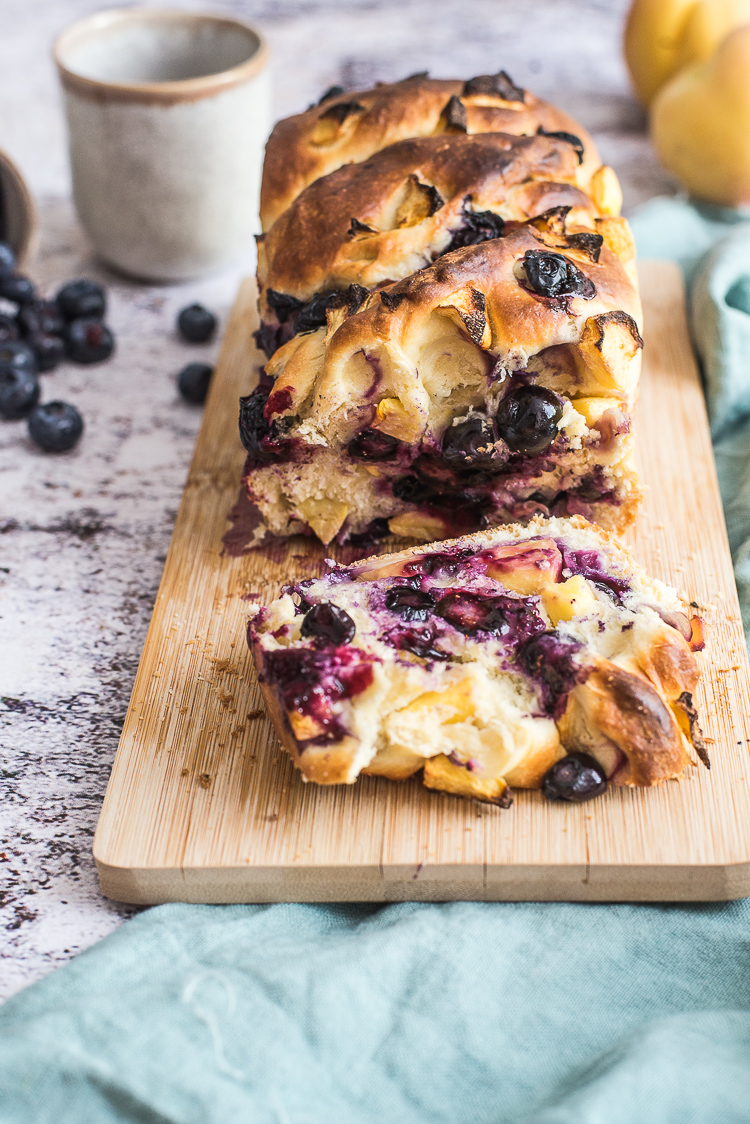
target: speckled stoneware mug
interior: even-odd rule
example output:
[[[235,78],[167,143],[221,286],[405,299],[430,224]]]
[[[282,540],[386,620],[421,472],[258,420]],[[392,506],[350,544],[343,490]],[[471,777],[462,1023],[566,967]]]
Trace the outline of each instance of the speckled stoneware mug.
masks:
[[[270,94],[267,47],[258,32],[243,21],[216,15],[152,9],[108,10],[73,25],[58,38],[53,51],[64,91],[75,204],[81,220],[102,259],[135,278],[159,281],[191,280],[219,269],[244,251],[257,230],[260,174],[264,144],[270,127]]]

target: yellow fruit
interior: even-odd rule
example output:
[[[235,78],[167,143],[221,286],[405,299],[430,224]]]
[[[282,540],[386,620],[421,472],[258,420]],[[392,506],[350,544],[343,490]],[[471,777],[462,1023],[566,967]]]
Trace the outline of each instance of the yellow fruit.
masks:
[[[750,202],[750,25],[734,30],[724,41],[711,59],[684,69],[665,86],[653,103],[651,118],[652,139],[663,163],[685,186],[692,195],[706,201],[729,206]]]
[[[644,105],[650,105],[657,93],[671,77],[684,67],[710,58],[727,34],[744,23],[750,23],[750,0],[634,0],[629,13],[625,34],[625,58],[636,90]]]

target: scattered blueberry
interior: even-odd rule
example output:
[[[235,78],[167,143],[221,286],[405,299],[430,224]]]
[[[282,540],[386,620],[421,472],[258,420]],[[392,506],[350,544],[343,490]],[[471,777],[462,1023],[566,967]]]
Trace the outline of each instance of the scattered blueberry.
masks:
[[[47,372],[53,370],[61,362],[65,355],[65,341],[59,336],[39,331],[27,335],[27,342],[34,352],[40,372]]]
[[[74,320],[68,325],[67,334],[67,352],[70,359],[78,363],[87,364],[99,362],[109,358],[114,351],[114,338],[110,329],[99,320],[91,317],[86,317]]]
[[[9,341],[15,341],[19,339],[19,330],[17,322],[15,318],[4,314],[0,314],[0,345]]]
[[[13,420],[26,416],[34,407],[39,399],[40,391],[39,382],[34,369],[26,369],[9,366],[0,367],[0,412],[6,419]]]
[[[605,792],[607,788],[607,780],[603,768],[592,756],[582,753],[571,753],[554,764],[544,777],[542,788],[543,794],[547,799],[555,801],[582,802],[593,798]]]
[[[178,330],[182,337],[189,342],[199,343],[206,342],[213,334],[217,325],[217,317],[201,304],[196,303],[181,310],[177,319]]]
[[[386,596],[386,607],[409,621],[426,621],[435,605],[435,599],[429,592],[407,587],[400,587],[389,590]]]
[[[59,401],[53,401],[36,407],[28,418],[28,429],[31,439],[44,450],[50,452],[62,452],[71,449],[78,441],[83,431],[83,420],[77,409],[70,404]]]
[[[36,374],[38,369],[38,364],[34,351],[27,343],[18,341],[9,341],[0,344],[0,369],[12,367],[21,370],[26,370]]]
[[[33,282],[28,278],[22,275],[13,273],[5,274],[0,273],[0,296],[19,305],[27,303],[34,300],[36,291]]]
[[[179,373],[177,381],[179,391],[183,398],[194,404],[204,404],[214,370],[210,365],[201,363],[189,363]]]
[[[61,336],[65,333],[66,322],[56,301],[40,300],[35,300],[20,307],[17,319],[20,330],[25,337],[39,333]]]
[[[502,400],[497,412],[496,421],[499,434],[513,452],[529,455],[537,455],[545,451],[554,441],[558,434],[557,424],[562,416],[562,402],[558,395],[546,388],[533,386],[521,386]]]
[[[400,443],[395,437],[372,429],[365,429],[351,440],[348,447],[349,455],[354,459],[374,462],[389,460],[396,456]]]
[[[13,273],[16,267],[16,257],[14,252],[10,246],[5,242],[0,241],[0,274],[3,275]]]
[[[80,279],[64,285],[57,294],[55,300],[65,320],[69,321],[83,318],[103,319],[106,309],[106,295],[102,286],[93,280]]]
[[[301,627],[301,636],[306,637],[318,637],[336,645],[348,644],[354,637],[356,629],[355,623],[344,610],[329,602],[323,602],[314,606],[307,612]]]

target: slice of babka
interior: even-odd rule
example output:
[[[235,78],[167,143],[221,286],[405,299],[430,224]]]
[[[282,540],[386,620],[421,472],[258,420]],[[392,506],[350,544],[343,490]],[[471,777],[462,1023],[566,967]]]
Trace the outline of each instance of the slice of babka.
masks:
[[[263,693],[279,738],[306,779],[323,784],[352,784],[362,772],[401,780],[422,770],[426,786],[507,805],[512,787],[541,788],[549,798],[581,801],[602,793],[609,785],[650,786],[681,775],[696,755],[708,765],[693,697],[700,670],[694,653],[703,647],[702,621],[688,619],[677,593],[647,575],[608,534],[577,517],[534,521],[341,566],[331,562],[326,576],[297,583],[266,608],[256,607],[247,629]]]

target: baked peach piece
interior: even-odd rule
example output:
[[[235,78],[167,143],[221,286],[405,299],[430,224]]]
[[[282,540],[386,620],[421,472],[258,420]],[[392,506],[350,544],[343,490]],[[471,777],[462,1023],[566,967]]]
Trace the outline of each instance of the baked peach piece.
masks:
[[[506,806],[514,788],[540,788],[549,799],[580,801],[602,794],[610,784],[648,787],[680,776],[698,758],[709,767],[693,698],[700,671],[696,653],[704,646],[702,621],[688,618],[676,592],[645,573],[610,535],[579,517],[532,521],[342,566],[330,563],[327,575],[291,586],[267,608],[256,607],[247,629],[264,697],[280,740],[306,779],[322,784],[353,784],[361,773],[401,780],[421,771],[425,786]]]

